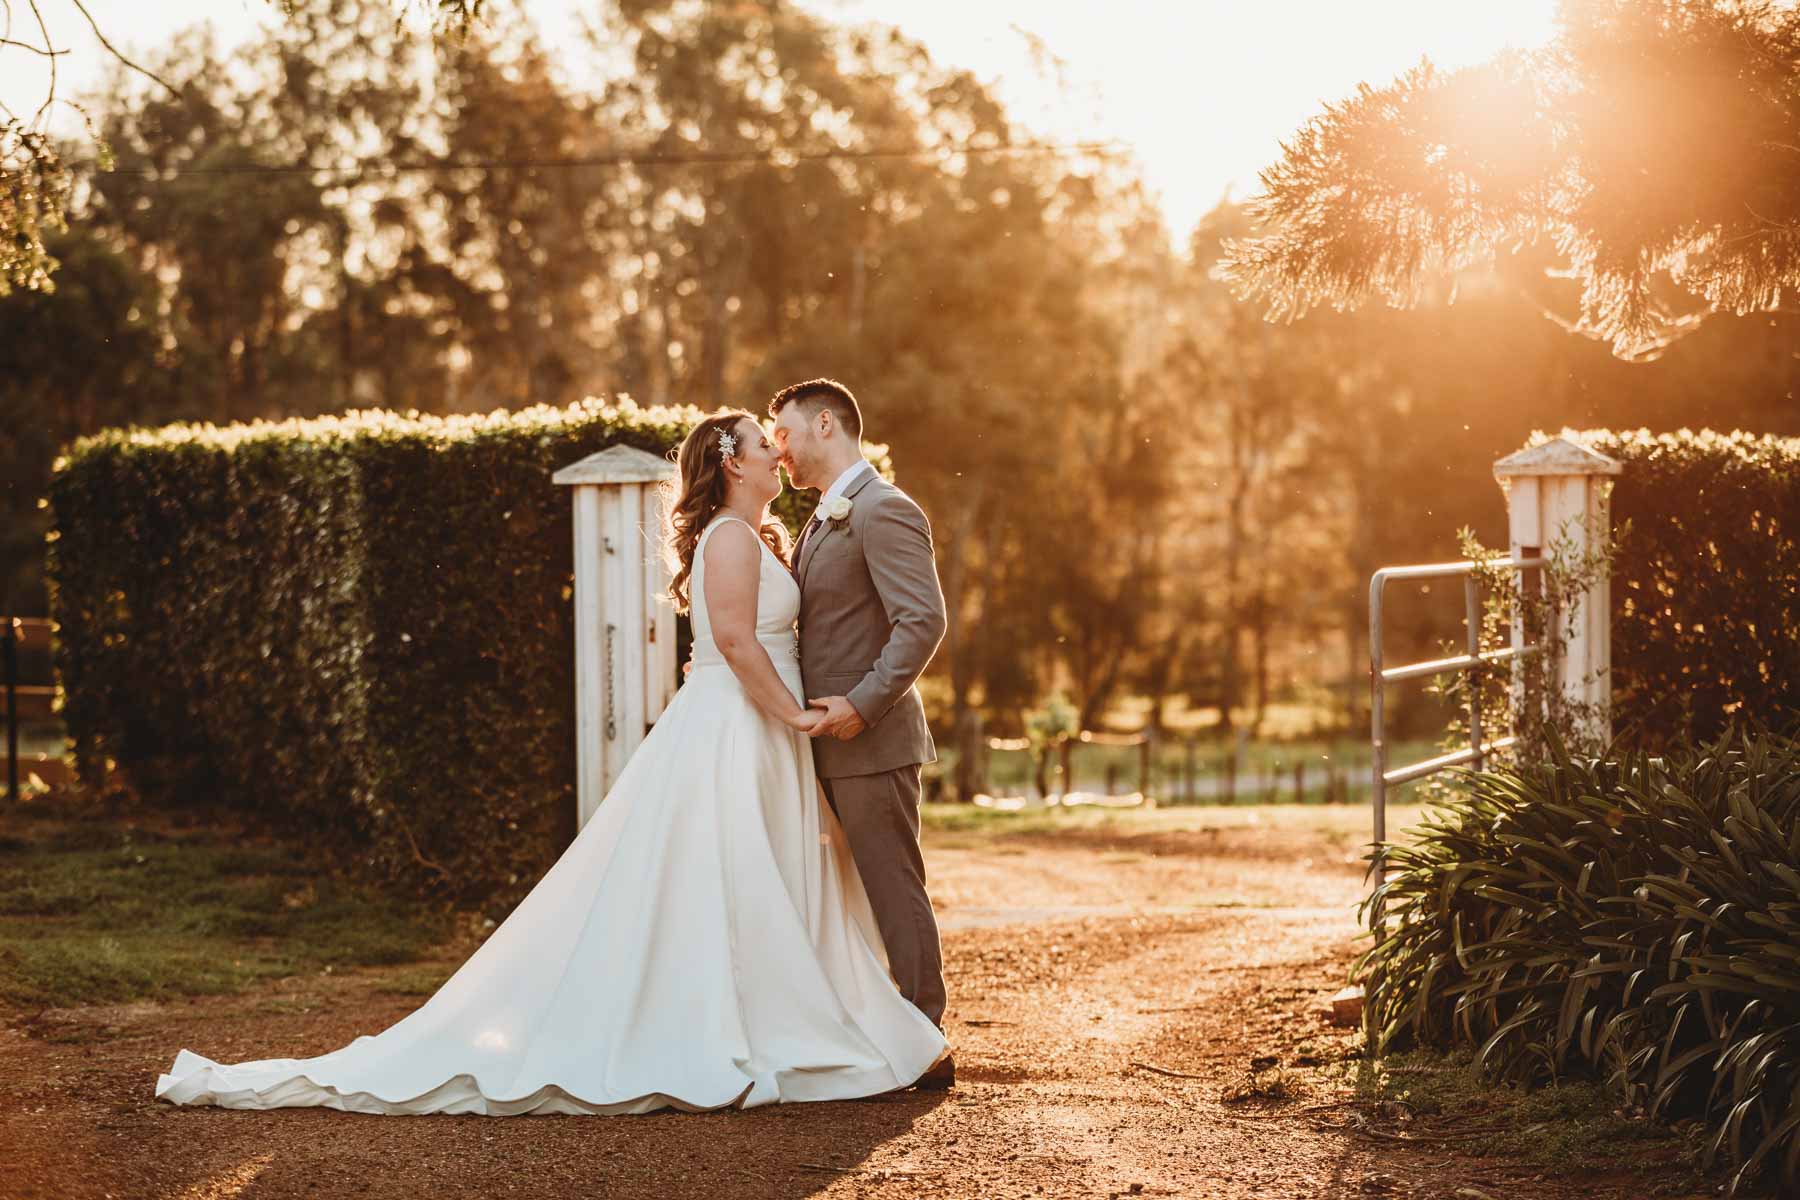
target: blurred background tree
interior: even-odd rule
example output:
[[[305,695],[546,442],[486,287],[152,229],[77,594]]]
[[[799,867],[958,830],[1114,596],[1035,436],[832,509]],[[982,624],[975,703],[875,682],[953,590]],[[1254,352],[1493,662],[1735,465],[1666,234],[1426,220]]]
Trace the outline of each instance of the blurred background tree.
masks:
[[[891,29],[842,24],[787,4],[609,0],[592,5],[581,44],[546,47],[520,6],[489,6],[457,36],[397,24],[392,0],[297,0],[264,36],[227,53],[197,32],[177,33],[139,64],[169,86],[122,65],[86,104],[116,161],[70,176],[70,228],[51,234],[57,289],[0,296],[0,450],[0,568],[15,612],[43,612],[41,496],[56,446],[103,425],[320,413],[360,406],[471,412],[624,391],[641,401],[752,406],[792,379],[833,374],[853,386],[900,476],[933,518],[952,627],[926,685],[943,727],[1018,735],[1048,695],[1064,693],[1080,724],[1283,732],[1296,724],[1359,731],[1366,716],[1366,584],[1376,566],[1454,557],[1458,527],[1501,541],[1502,504],[1488,467],[1540,426],[1708,426],[1798,433],[1794,317],[1779,312],[1701,323],[1653,362],[1630,364],[1543,316],[1585,285],[1544,275],[1563,260],[1542,243],[1511,256],[1465,255],[1407,277],[1409,312],[1374,306],[1271,324],[1220,267],[1286,228],[1263,206],[1225,204],[1173,237],[1131,160],[1104,147],[1041,144],[980,81]],[[1427,658],[1461,617],[1460,595],[1396,594],[1393,653]],[[1345,240],[1328,260],[1356,279]]]
[[[0,54],[33,54],[49,63],[48,83],[42,101],[28,118],[8,108],[0,108],[0,297],[16,288],[51,290],[59,260],[46,244],[47,236],[68,230],[66,215],[75,185],[62,147],[48,132],[47,117],[59,104],[73,107],[98,135],[86,106],[59,92],[58,60],[68,55],[66,31],[69,24],[84,25],[117,63],[174,94],[175,89],[159,74],[137,64],[118,50],[84,0],[28,0],[29,21],[14,11],[13,0],[0,0],[5,32],[0,34]],[[482,15],[485,0],[393,0],[391,7],[403,14],[419,10],[431,15],[434,26],[465,33]],[[296,0],[268,0],[292,17],[307,7]],[[96,136],[95,145],[101,163],[111,163],[111,151],[106,139]]]

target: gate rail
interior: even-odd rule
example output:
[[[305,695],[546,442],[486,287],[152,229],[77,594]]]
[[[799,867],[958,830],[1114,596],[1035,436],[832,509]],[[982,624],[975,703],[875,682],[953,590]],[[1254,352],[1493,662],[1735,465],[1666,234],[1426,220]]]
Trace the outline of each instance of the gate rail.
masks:
[[[1386,877],[1386,789],[1429,776],[1445,769],[1472,763],[1479,771],[1490,753],[1513,745],[1517,738],[1508,736],[1484,743],[1480,688],[1477,683],[1469,688],[1470,745],[1453,752],[1392,769],[1388,769],[1385,738],[1385,685],[1458,671],[1471,674],[1482,665],[1511,661],[1542,652],[1542,643],[1483,651],[1480,647],[1481,618],[1479,584],[1474,572],[1477,567],[1505,565],[1519,571],[1543,568],[1543,558],[1500,556],[1478,562],[1473,560],[1382,568],[1372,574],[1370,586],[1370,623],[1373,853],[1369,875],[1377,887]],[[1463,578],[1467,651],[1460,656],[1386,667],[1382,623],[1385,586],[1390,581],[1459,577]],[[1381,908],[1377,900],[1371,924],[1378,939],[1381,935]]]
[[[19,796],[20,755],[18,747],[20,724],[26,720],[42,720],[53,717],[54,684],[23,684],[19,678],[19,651],[48,649],[52,641],[51,621],[47,618],[0,615],[0,674],[3,678],[3,688],[6,794],[8,802],[17,804]],[[51,783],[67,774],[59,756],[39,754],[26,761],[26,769]]]

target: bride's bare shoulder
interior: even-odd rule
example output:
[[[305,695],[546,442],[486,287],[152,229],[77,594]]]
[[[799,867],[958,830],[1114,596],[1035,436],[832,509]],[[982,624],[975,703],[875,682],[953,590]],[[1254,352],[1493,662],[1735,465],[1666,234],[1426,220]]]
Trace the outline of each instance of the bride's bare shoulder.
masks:
[[[728,567],[756,562],[759,556],[761,539],[746,521],[736,517],[722,516],[714,519],[703,533],[702,555],[707,566]]]

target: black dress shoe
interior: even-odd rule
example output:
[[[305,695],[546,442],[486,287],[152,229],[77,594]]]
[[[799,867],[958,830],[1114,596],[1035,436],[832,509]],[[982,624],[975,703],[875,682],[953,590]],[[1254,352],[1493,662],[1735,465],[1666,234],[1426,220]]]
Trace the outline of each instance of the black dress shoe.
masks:
[[[949,1090],[955,1083],[955,1062],[953,1053],[948,1052],[912,1085],[918,1090],[938,1091]]]

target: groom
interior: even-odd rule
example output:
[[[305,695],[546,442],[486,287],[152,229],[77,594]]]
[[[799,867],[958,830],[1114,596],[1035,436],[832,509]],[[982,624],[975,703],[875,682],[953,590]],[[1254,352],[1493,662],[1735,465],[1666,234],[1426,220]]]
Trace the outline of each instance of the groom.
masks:
[[[916,683],[943,637],[947,622],[928,521],[916,503],[880,476],[861,454],[861,412],[850,389],[831,379],[813,379],[780,390],[769,405],[781,460],[795,488],[822,490],[820,501],[795,550],[794,571],[801,588],[800,649],[802,675],[810,705],[824,710],[825,718],[813,731],[816,771],[849,842],[901,993],[941,1028],[946,1001],[938,930],[927,894],[919,839],[920,767],[937,759]],[[954,1083],[954,1059],[947,1055],[917,1085],[938,1090]]]

